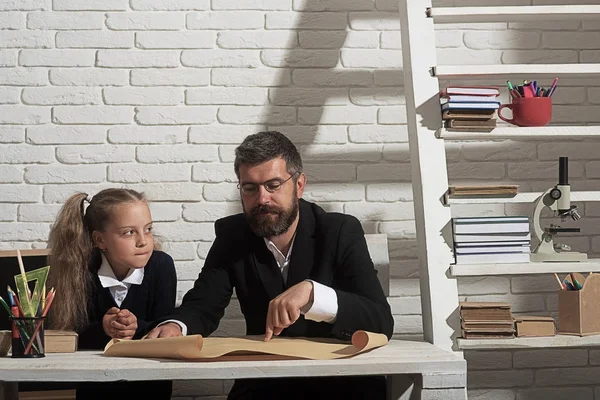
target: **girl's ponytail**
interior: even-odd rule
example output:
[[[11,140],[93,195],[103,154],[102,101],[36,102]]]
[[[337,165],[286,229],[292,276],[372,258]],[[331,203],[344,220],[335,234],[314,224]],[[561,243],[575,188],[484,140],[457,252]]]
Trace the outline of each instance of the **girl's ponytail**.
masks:
[[[52,252],[49,257],[50,271],[47,286],[47,291],[53,286],[56,290],[56,297],[51,308],[48,321],[50,329],[69,330],[76,330],[84,327],[87,320],[87,299],[90,276],[88,265],[93,247],[90,227],[85,221],[84,203],[89,196],[85,193],[77,193],[67,199],[50,231],[48,246]]]

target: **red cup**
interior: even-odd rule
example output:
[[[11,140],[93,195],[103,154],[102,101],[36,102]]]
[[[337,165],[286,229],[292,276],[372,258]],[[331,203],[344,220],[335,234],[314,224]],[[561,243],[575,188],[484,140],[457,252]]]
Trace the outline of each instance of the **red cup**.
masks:
[[[550,97],[526,97],[522,98],[512,98],[512,104],[502,104],[498,110],[498,114],[499,118],[506,122],[522,127],[546,126],[552,120],[552,102]],[[513,119],[506,119],[501,113],[504,108],[512,109]]]

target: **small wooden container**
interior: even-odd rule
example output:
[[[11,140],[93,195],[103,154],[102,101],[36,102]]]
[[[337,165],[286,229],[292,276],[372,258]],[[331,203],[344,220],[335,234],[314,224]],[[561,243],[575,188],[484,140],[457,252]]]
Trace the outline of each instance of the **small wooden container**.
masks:
[[[600,315],[597,310],[600,306],[600,274],[592,274],[586,277],[578,273],[572,274],[579,283],[583,285],[582,290],[561,290],[559,293],[559,311],[558,322],[560,334],[584,336],[600,334]],[[564,278],[571,282],[570,276]]]

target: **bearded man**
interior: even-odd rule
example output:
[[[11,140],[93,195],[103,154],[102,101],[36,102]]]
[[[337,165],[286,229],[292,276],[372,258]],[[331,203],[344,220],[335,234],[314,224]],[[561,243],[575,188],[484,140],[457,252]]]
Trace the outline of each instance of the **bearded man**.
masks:
[[[274,336],[350,339],[356,329],[386,334],[390,339],[393,329],[393,317],[368,251],[362,227],[357,218],[343,214],[326,212],[315,204],[301,199],[306,185],[306,178],[298,150],[288,138],[279,132],[271,131],[249,135],[236,149],[235,168],[244,213],[223,218],[215,222],[216,237],[194,286],[184,297],[181,305],[172,316],[149,333],[148,338],[200,334],[206,337],[216,330],[235,289],[245,321],[247,335],[263,335],[266,342]],[[250,379],[237,380],[229,394],[229,399],[384,399],[386,392],[385,378],[381,376],[361,376],[357,377]]]

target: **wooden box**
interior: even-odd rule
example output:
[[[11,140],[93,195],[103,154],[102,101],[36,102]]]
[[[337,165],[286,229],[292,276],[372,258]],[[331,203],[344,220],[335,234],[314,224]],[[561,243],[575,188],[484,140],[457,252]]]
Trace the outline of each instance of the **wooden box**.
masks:
[[[560,334],[583,336],[600,334],[600,315],[597,310],[600,306],[600,274],[592,274],[586,277],[578,273],[574,273],[575,279],[584,287],[580,290],[561,290],[559,293],[559,311],[558,322]],[[567,280],[572,281],[568,277]]]
[[[536,337],[553,336],[556,334],[555,327],[555,322],[552,317],[540,316],[515,316],[515,321],[516,337]]]

